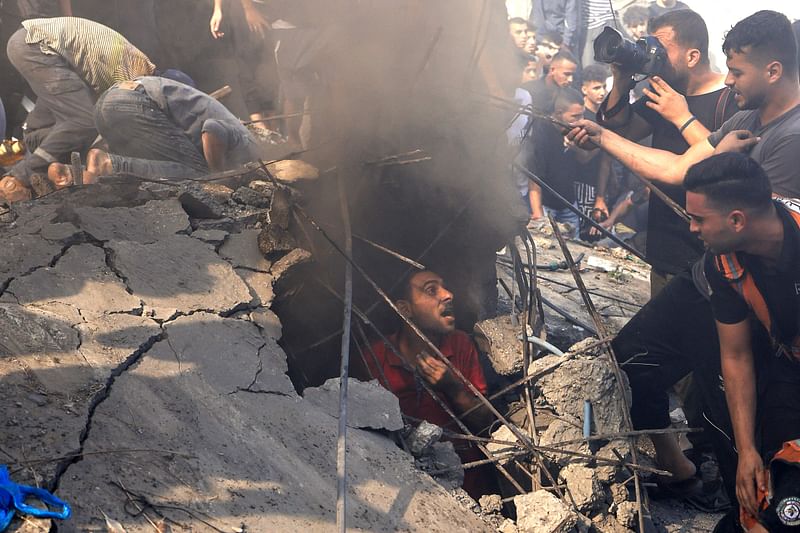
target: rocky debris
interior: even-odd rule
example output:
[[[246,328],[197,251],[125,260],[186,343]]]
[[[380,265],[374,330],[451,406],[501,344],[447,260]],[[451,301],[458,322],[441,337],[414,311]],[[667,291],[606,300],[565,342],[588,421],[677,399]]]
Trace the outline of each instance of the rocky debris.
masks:
[[[176,199],[168,200],[154,200],[137,207],[82,207],[74,208],[74,213],[77,218],[74,222],[77,227],[101,241],[117,240],[138,242],[144,244],[151,243],[178,233],[187,232],[190,228],[188,216]]]
[[[444,489],[452,490],[460,488],[464,481],[464,472],[460,457],[456,452],[453,443],[448,441],[441,441],[435,443],[431,446],[420,456],[416,458],[415,463],[419,469],[430,474]]]
[[[617,505],[616,516],[617,521],[623,528],[634,529],[638,521],[638,512],[635,502],[626,501]]]
[[[498,533],[518,533],[519,531],[514,521],[510,519],[504,519],[503,521],[497,528]]]
[[[280,280],[290,269],[300,264],[310,261],[312,257],[311,253],[303,249],[296,248],[284,256],[273,264],[270,270],[271,274],[276,281]]]
[[[595,510],[599,506],[603,494],[603,490],[596,476],[594,469],[578,464],[570,464],[560,470],[559,475],[559,480],[564,482],[578,510],[582,512],[587,512]]]
[[[583,435],[581,427],[563,420],[558,419],[551,422],[546,429],[540,436],[540,445],[548,447],[555,447],[561,450],[585,455],[592,453],[588,443],[581,441]],[[558,465],[565,466],[574,463],[583,464],[588,463],[588,459],[568,454],[559,454],[551,452],[544,452],[545,456]],[[572,444],[564,445],[560,445],[564,442],[572,442]]]
[[[625,404],[610,363],[605,357],[594,357],[590,355],[576,357],[563,362],[560,366],[537,380],[534,385],[541,395],[540,401],[554,409],[557,415],[582,426],[584,401],[589,400],[592,405],[592,429],[595,434],[615,434],[626,430],[623,415],[625,411]],[[630,405],[630,393],[626,382],[624,386]]]
[[[269,211],[260,218],[262,229],[258,239],[259,248],[264,255],[269,256],[274,253],[287,252],[298,247],[295,237],[289,231],[291,216],[291,210],[293,202],[291,192],[283,188],[277,188],[273,194]]]
[[[183,192],[179,195],[178,199],[185,210],[191,217],[205,219],[216,219],[226,217],[227,205],[233,194],[233,190],[225,185],[210,183],[204,184],[190,184],[185,186]]]
[[[502,315],[497,317],[479,322],[475,325],[476,341],[481,352],[486,354],[494,369],[500,375],[510,375],[523,371],[523,358],[521,334],[522,330],[520,325],[514,325],[511,315]]]
[[[349,427],[360,428],[382,429],[390,431],[397,431],[404,427],[397,397],[381,386],[377,380],[364,382],[349,377],[347,389],[348,396],[347,409],[347,421]],[[306,400],[334,418],[339,418],[339,404],[340,382],[339,378],[330,378],[321,387],[307,388],[303,391],[303,396]]]
[[[237,188],[237,190],[231,196],[232,200],[241,204],[258,208],[265,208],[270,206],[271,190],[269,195],[266,195],[248,186]]]
[[[481,508],[482,513],[488,514],[495,513],[499,513],[502,509],[502,499],[499,495],[495,494],[485,495],[480,498],[478,502]]]
[[[0,231],[0,374],[4,393],[0,398],[0,446],[17,482],[51,488],[74,507],[72,519],[56,524],[63,533],[106,530],[104,514],[131,533],[153,531],[143,515],[129,515],[129,492],[143,496],[171,520],[193,530],[256,531],[332,530],[336,497],[335,454],[337,421],[298,395],[287,375],[287,358],[277,341],[282,331],[279,318],[267,308],[273,300],[272,281],[311,256],[305,250],[290,253],[268,273],[269,262],[254,264],[225,248],[234,267],[215,250],[229,234],[245,235],[252,253],[256,233],[252,208],[225,198],[225,190],[205,187],[205,194],[220,193],[224,217],[214,221],[189,219],[171,186],[154,194],[151,183],[131,188],[122,199],[111,187],[81,188],[16,207]],[[348,433],[351,527],[356,530],[493,531],[480,517],[463,513],[450,493],[416,469],[394,442],[375,433],[353,429]],[[458,459],[450,444],[431,446],[437,469]],[[50,530],[50,521],[15,522],[12,531]]]
[[[227,231],[216,229],[199,229],[192,232],[191,236],[205,242],[216,246],[221,245],[229,234]]]
[[[520,533],[573,533],[580,517],[561,500],[546,490],[539,490],[532,493],[516,496],[514,502],[517,512],[517,528]]]
[[[259,230],[243,230],[241,233],[231,234],[226,238],[222,246],[219,250],[219,254],[226,259],[235,267],[241,267],[260,272],[268,272],[271,264],[260,251],[258,245],[258,240]]]
[[[443,432],[442,428],[423,420],[406,438],[406,442],[411,453],[416,457],[423,454],[436,442],[442,437]]]
[[[628,462],[631,460],[630,447],[626,441],[616,440],[608,443],[597,451],[596,457],[617,461],[622,460]],[[608,484],[615,480],[616,475],[619,471],[618,467],[614,465],[602,464],[598,464],[596,471],[597,478],[602,482]]]
[[[157,318],[170,318],[176,313],[187,313],[200,310],[219,312],[229,312],[238,307],[248,304],[253,299],[246,285],[236,274],[232,266],[217,255],[212,248],[198,240],[187,236],[176,235],[151,244],[141,244],[129,241],[112,241],[109,245],[114,269],[122,276],[133,295],[141,299]]]
[[[491,436],[492,440],[508,442],[512,444],[503,444],[496,442],[487,443],[486,448],[495,456],[504,454],[515,451],[518,449],[513,445],[520,442],[508,426],[504,424],[494,431]],[[505,459],[500,461],[500,464],[505,465],[512,459]]]

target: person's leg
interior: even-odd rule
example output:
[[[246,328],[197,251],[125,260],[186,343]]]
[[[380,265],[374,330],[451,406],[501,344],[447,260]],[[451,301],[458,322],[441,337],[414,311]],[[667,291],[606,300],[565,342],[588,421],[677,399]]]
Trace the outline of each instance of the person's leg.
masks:
[[[15,33],[10,39],[7,47],[9,60],[26,80],[37,97],[37,108],[48,111],[54,120],[54,124],[35,150],[11,169],[9,174],[25,182],[31,173],[45,172],[49,164],[55,161],[67,161],[71,152],[85,150],[96,136],[93,118],[94,98],[92,91],[63,58],[57,55],[43,54],[38,46],[25,43],[26,30],[22,29]]]
[[[208,172],[208,166],[202,154],[192,142],[144,92],[118,87],[111,88],[98,100],[95,111],[95,121],[99,132],[108,143],[109,153],[122,157],[176,163],[199,172]]]

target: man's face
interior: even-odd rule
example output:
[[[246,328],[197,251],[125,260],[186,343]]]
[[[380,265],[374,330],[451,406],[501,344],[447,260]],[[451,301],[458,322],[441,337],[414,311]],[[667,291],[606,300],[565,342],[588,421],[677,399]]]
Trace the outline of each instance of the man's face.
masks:
[[[509,29],[510,33],[515,45],[520,49],[524,49],[528,36],[528,25],[520,23],[509,23]]]
[[[726,64],[729,70],[724,83],[734,92],[735,101],[740,109],[745,110],[758,109],[766,100],[769,86],[769,74],[765,66],[760,66],[753,62],[752,56],[749,52],[749,47],[745,47],[741,53],[732,50],[728,52]]]
[[[690,217],[690,231],[698,236],[704,243],[706,248],[715,253],[727,253],[736,251],[741,241],[741,235],[733,227],[729,213],[721,211],[709,203],[706,196],[697,192],[686,191],[686,209]]]
[[[559,46],[551,41],[545,41],[541,42],[537,42],[536,50],[535,53],[540,63],[544,65],[550,65],[551,61],[554,56],[559,50]]]
[[[690,73],[689,67],[687,63],[687,48],[677,43],[675,39],[675,33],[672,27],[667,26],[659,29],[653,32],[652,36],[657,38],[667,52],[668,64],[664,66],[664,71],[660,74],[663,79],[677,91],[683,94],[687,90]]]
[[[605,83],[600,81],[585,81],[582,86],[582,92],[586,100],[588,100],[592,105],[598,106],[602,103],[607,93]]]
[[[646,20],[632,26],[625,26],[631,36],[635,41],[640,39],[647,35],[647,22]]]
[[[577,67],[577,64],[564,60],[551,63],[548,76],[552,81],[556,85],[563,88],[572,84]]]
[[[410,295],[405,299],[398,301],[398,306],[403,313],[426,334],[445,335],[455,330],[455,320],[453,304],[453,294],[445,288],[442,278],[434,272],[424,271],[415,274],[410,280]]]
[[[523,49],[525,53],[532,55],[535,53],[537,45],[535,34],[535,32],[529,31],[528,32],[525,45]]]
[[[564,110],[559,112],[555,112],[553,116],[556,120],[569,124],[572,124],[582,119],[583,119],[584,106],[576,103],[569,106]]]
[[[537,63],[531,60],[526,66],[523,71],[522,78],[522,83],[524,83],[538,79],[538,70]]]

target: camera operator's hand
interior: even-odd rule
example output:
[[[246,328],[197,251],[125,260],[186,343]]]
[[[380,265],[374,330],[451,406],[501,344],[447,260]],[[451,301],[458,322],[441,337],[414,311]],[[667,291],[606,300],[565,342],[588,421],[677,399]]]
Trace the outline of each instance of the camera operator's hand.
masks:
[[[717,154],[727,152],[748,152],[762,139],[753,135],[750,131],[744,130],[735,130],[728,133],[719,143],[715,149],[714,154]]]
[[[591,120],[582,119],[573,124],[573,129],[568,132],[566,136],[568,140],[572,142],[579,147],[588,150],[601,146],[601,142],[604,128]]]
[[[643,93],[652,101],[646,102],[646,106],[658,112],[665,119],[673,124],[677,128],[681,128],[692,116],[685,97],[676,91],[660,77],[654,76],[649,81],[652,88],[644,88]]]

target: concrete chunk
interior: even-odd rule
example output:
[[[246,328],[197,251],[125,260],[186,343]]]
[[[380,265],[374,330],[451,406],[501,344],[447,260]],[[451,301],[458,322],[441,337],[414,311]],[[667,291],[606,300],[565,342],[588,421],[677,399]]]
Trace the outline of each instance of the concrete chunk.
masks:
[[[111,260],[117,271],[121,273],[132,292],[148,306],[157,309],[174,309],[184,313],[200,310],[225,312],[250,302],[252,298],[246,285],[236,274],[230,264],[221,259],[210,246],[188,236],[176,235],[152,244],[112,241],[108,246],[113,251]]]
[[[568,489],[578,509],[585,512],[593,509],[598,506],[603,492],[594,470],[585,466],[576,464],[570,464],[560,470],[559,479],[566,483]]]
[[[423,420],[411,433],[407,439],[407,443],[413,456],[419,456],[425,453],[436,442],[443,436],[443,428]]]
[[[268,272],[272,263],[264,257],[259,248],[258,241],[259,230],[245,230],[240,233],[229,235],[225,240],[222,246],[219,250],[219,254],[226,259],[235,267],[242,267],[261,272]]]
[[[141,206],[104,208],[100,207],[76,207],[74,211],[78,218],[77,226],[101,241],[115,240],[132,241],[143,243],[151,243],[189,229],[189,219],[181,204],[175,199],[167,200],[153,200]]]
[[[392,432],[404,428],[398,398],[381,386],[377,380],[363,382],[349,377],[348,386],[348,403],[347,408],[348,426],[358,428],[386,429]],[[303,395],[306,400],[331,416],[338,418],[339,414],[339,378],[331,378],[320,387],[304,389]]]
[[[578,522],[578,516],[562,501],[546,490],[539,490],[532,493],[516,496],[514,502],[517,512],[517,526],[520,533],[571,533]]]

